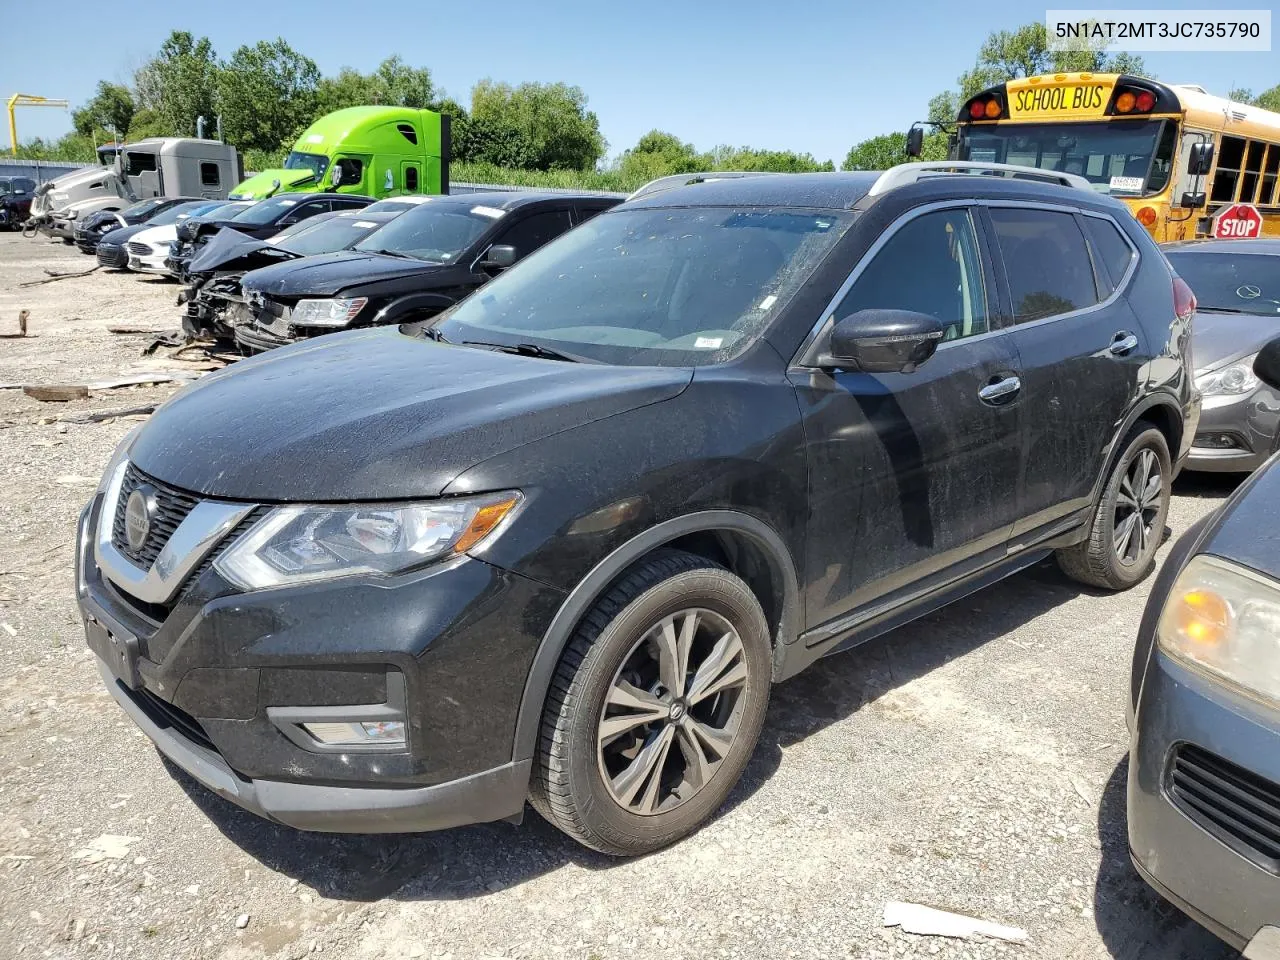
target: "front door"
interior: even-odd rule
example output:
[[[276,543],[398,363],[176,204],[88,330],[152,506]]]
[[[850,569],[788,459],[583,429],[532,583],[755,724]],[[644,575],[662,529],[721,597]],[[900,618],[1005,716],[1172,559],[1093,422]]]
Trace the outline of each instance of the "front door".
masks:
[[[1015,324],[1010,331],[1022,363],[1024,444],[1023,512],[1014,535],[1017,546],[1034,544],[1039,533],[1053,533],[1059,525],[1071,525],[1092,508],[1094,487],[1104,467],[1104,457],[1135,396],[1152,348],[1122,292],[1134,267],[1137,252],[1110,218],[1078,215],[1067,209],[992,206],[988,210],[994,243],[1003,261]]]
[[[809,449],[810,501],[806,563],[806,620],[809,627],[888,607],[922,589],[939,586],[1002,558],[1017,512],[1020,463],[1018,357],[1008,332],[998,329],[993,274],[971,208],[962,206],[923,213],[904,221],[866,265],[832,314],[837,320],[862,309],[887,308],[929,313],[944,323],[945,337],[934,356],[911,373],[794,372]]]

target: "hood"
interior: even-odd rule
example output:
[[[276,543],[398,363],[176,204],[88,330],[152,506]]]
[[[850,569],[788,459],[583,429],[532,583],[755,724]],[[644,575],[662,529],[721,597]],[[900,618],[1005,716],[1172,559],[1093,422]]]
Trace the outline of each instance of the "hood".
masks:
[[[1209,539],[1199,547],[1199,553],[1209,553],[1244,565],[1280,580],[1280,525],[1277,520],[1280,497],[1280,456],[1274,456],[1236,490],[1220,509],[1220,520]]]
[[[122,245],[149,228],[144,224],[123,227],[108,232],[100,238],[99,245]]]
[[[280,192],[290,192],[291,188],[314,185],[315,181],[311,171],[303,169],[269,169],[253,175],[235,187],[228,195],[228,199],[262,199]],[[277,179],[281,185],[278,189],[273,184]]]
[[[692,378],[691,370],[678,368],[624,367],[554,361],[441,344],[404,335],[395,326],[333,334],[266,353],[205,376],[161,406],[139,432],[128,455],[138,468],[169,484],[208,496],[260,502],[307,502],[405,499],[438,496],[459,474],[488,459],[529,442],[680,395]],[[518,488],[522,478],[513,475],[508,484]]]
[[[193,240],[201,233],[218,231],[229,222],[229,218],[221,218],[217,216],[215,211],[213,216],[207,217],[191,216],[177,223],[176,235],[178,239],[187,240]]]
[[[86,229],[116,229],[122,226],[135,225],[117,211],[99,211],[90,214],[80,220],[80,225]]]
[[[280,297],[331,296],[353,285],[418,276],[426,276],[452,266],[411,259],[351,251],[303,258],[299,261],[270,266],[248,273],[244,280],[245,288]]]
[[[1216,313],[1198,310],[1193,319],[1192,359],[1197,374],[1223,366],[1256,353],[1268,341],[1280,335],[1280,315],[1266,316]]]
[[[172,225],[150,226],[142,224],[142,229],[131,238],[137,241],[152,244],[167,244],[176,239],[176,227]]]
[[[222,270],[250,270],[282,261],[296,259],[298,255],[262,240],[247,236],[234,230],[222,230],[210,238],[206,244],[198,250],[188,267],[188,272],[193,275]]]

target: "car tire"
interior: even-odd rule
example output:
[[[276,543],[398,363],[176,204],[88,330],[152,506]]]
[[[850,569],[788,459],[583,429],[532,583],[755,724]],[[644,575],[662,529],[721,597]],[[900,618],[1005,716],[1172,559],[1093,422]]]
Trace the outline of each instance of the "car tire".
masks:
[[[763,723],[771,680],[771,636],[760,604],[745,582],[709,559],[666,548],[637,564],[589,610],[563,653],[548,693],[531,784],[531,804],[547,821],[588,847],[614,856],[637,856],[657,850],[690,834],[721,807],[748,762]]]
[[[1107,480],[1087,538],[1074,546],[1057,551],[1057,563],[1067,576],[1086,585],[1116,591],[1130,588],[1145,578],[1154,567],[1155,555],[1163,539],[1169,504],[1172,475],[1171,459],[1167,442],[1159,429],[1140,421],[1130,430],[1121,446],[1122,451]],[[1152,470],[1159,470],[1159,478],[1153,478]]]

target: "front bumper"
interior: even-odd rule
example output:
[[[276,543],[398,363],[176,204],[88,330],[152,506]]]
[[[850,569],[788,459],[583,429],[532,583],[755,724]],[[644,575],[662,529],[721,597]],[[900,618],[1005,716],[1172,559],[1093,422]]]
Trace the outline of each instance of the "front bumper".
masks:
[[[166,756],[208,788],[252,812],[301,829],[347,832],[425,830],[520,816],[527,793],[529,762],[512,760],[516,718],[532,656],[564,595],[548,587],[468,557],[394,578],[337,580],[305,587],[238,593],[205,561],[166,608],[141,603],[110,583],[96,562],[93,540],[102,499],[100,494],[82,516],[77,546],[77,596],[88,639],[113,696]],[[320,747],[281,718],[303,712],[342,713],[349,705],[391,703],[391,678],[400,683],[407,744],[378,750]]]
[[[167,276],[173,276],[166,264],[167,255],[163,254],[156,254],[148,256],[141,256],[130,254],[128,260],[128,269],[133,271],[157,274]]]
[[[96,250],[96,255],[99,266],[111,269],[126,269],[128,265],[128,254],[125,248],[118,244],[111,244],[99,243]]]
[[[1192,447],[1185,465],[1188,470],[1206,472],[1251,472],[1263,464],[1277,448],[1280,431],[1280,395],[1268,387],[1262,386],[1248,395],[1237,396],[1218,396],[1205,398]],[[1209,445],[1209,438],[1214,438],[1215,444]]]
[[[75,220],[55,216],[50,222],[46,232],[52,237],[68,240],[74,240]]]
[[[1249,947],[1246,956],[1280,960],[1270,928],[1280,924],[1280,877],[1264,865],[1265,858],[1228,843],[1220,832],[1192,817],[1185,802],[1174,801],[1171,767],[1176,750],[1193,746],[1280,785],[1280,716],[1181,666],[1156,649],[1151,655],[1137,708],[1131,745],[1127,795],[1129,843],[1132,858],[1139,871],[1166,898],[1237,949]]]

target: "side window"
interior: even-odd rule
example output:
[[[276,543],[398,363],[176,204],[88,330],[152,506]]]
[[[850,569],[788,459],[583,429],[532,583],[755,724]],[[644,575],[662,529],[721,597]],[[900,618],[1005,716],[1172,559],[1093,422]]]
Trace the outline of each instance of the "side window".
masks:
[[[1256,194],[1266,148],[1266,143],[1259,141],[1250,141],[1246,153],[1245,168],[1239,192],[1239,201],[1250,203],[1255,201]]]
[[[362,209],[370,204],[366,201],[350,198],[339,195],[330,199],[330,209],[339,211],[357,209]]]
[[[200,173],[202,186],[209,187],[220,187],[220,169],[217,163],[203,162],[200,165]]]
[[[1263,177],[1258,202],[1262,205],[1271,205],[1280,201],[1275,195],[1276,189],[1277,174],[1280,169],[1280,143],[1273,143],[1269,145],[1263,170]]]
[[[494,244],[515,246],[517,257],[522,258],[571,228],[568,210],[557,210],[533,214],[513,224],[495,239]]]
[[[924,214],[911,220],[894,233],[866,267],[834,312],[837,320],[864,309],[893,309],[914,311],[937,317],[944,326],[944,339],[950,340],[985,333],[989,328],[989,316],[977,235],[969,210],[957,209]]]
[[[585,222],[591,219],[608,208],[584,204],[579,204],[577,208],[575,223],[580,224]]]
[[[419,188],[419,172],[416,166],[407,166],[404,171],[404,182],[405,190],[411,192],[417,192]]]
[[[1019,208],[991,208],[990,213],[1008,276],[1016,323],[1023,323],[1091,306],[1099,300],[1091,261],[1084,237],[1072,213]]]
[[[1217,165],[1209,198],[1210,202],[1229,202],[1234,199],[1237,182],[1243,164],[1246,141],[1240,138],[1223,136],[1218,148]]]
[[[315,200],[302,205],[296,210],[294,215],[297,220],[307,219],[319,214],[332,211],[332,203],[328,200]]]
[[[1086,231],[1092,241],[1098,256],[1097,271],[1097,280],[1106,288],[1100,292],[1103,297],[1109,296],[1124,278],[1135,255],[1133,249],[1122,236],[1118,227],[1112,221],[1096,217],[1086,216],[1083,219]]]

